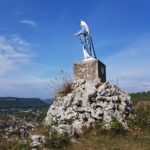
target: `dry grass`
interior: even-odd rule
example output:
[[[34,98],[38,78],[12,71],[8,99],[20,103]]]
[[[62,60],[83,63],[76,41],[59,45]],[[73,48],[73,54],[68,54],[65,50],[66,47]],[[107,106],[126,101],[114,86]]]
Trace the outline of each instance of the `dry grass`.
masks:
[[[62,85],[56,92],[55,94],[55,98],[60,97],[66,96],[68,94],[72,92],[72,82],[70,81],[71,82],[67,82]]]
[[[79,142],[72,144],[72,145],[71,149],[69,147],[68,150],[74,150],[78,150],[76,149],[83,150],[149,150],[150,148],[150,132],[139,132],[141,133],[137,135],[131,134],[133,133],[128,132],[124,135],[113,135],[108,132],[101,132],[100,128],[95,130],[92,130],[92,131],[88,133],[83,136],[81,136]]]
[[[97,136],[93,135],[89,134],[91,135],[86,135],[89,137],[84,137],[84,138],[79,141],[81,142],[72,145],[72,150],[80,149],[81,150],[149,150],[150,146],[149,142],[150,138],[145,137],[139,138],[134,137],[130,136],[122,137],[113,137],[106,135],[108,136]]]
[[[50,127],[48,126],[44,126],[43,124],[39,124],[36,128],[33,134],[36,135],[43,135],[48,136],[49,135],[49,131]]]
[[[53,92],[53,96],[55,100],[57,97],[61,97],[65,96],[72,91],[72,79],[71,75],[66,72],[63,70],[61,70],[58,76],[51,80],[49,84],[49,88],[51,92],[52,94]]]

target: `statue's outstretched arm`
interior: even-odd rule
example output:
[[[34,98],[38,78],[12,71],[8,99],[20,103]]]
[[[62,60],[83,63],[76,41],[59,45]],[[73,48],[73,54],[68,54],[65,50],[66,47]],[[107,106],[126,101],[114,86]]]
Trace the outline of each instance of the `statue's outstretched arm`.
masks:
[[[84,28],[82,28],[79,32],[75,33],[75,36],[80,36],[78,35],[84,34]]]

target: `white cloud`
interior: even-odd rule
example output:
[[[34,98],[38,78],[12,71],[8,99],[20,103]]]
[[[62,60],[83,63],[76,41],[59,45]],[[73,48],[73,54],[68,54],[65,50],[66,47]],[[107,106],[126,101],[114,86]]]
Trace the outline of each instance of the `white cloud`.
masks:
[[[31,60],[32,55],[31,50],[31,45],[24,40],[22,39],[17,35],[14,35],[10,37],[0,36],[0,77],[4,76],[8,76],[9,75],[13,72],[17,71],[21,66],[26,64],[30,62]]]
[[[35,21],[31,20],[21,20],[20,23],[26,24],[35,28],[37,27],[37,23]]]
[[[17,35],[13,35],[8,37],[4,36],[0,36],[0,96],[6,96],[27,97],[37,97],[46,98],[50,97],[50,92],[47,88],[48,88],[48,83],[50,79],[46,77],[41,77],[37,75],[34,74],[38,73],[37,74],[42,70],[40,70],[41,68],[33,70],[33,55],[32,44],[31,44],[27,42],[19,36]],[[27,68],[27,70],[24,69]]]
[[[150,60],[149,62],[150,54],[150,36],[146,36],[141,38],[140,39],[131,45],[130,45],[124,49],[117,53],[111,56],[105,61],[107,66],[107,76],[110,81],[114,83],[116,83],[116,80],[119,79],[119,85],[126,90],[130,92],[137,91],[145,91],[149,90],[148,86],[144,86],[146,82],[147,83],[150,83],[150,75],[149,77],[150,71],[149,67],[150,65]]]

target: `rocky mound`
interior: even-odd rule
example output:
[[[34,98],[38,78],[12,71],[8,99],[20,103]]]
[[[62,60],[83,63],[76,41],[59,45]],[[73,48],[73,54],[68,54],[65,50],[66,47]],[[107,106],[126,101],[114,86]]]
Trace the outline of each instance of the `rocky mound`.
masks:
[[[47,115],[45,119],[45,124],[50,125],[52,125],[52,129],[56,130],[59,133],[67,134],[70,136],[74,135],[74,133],[82,133],[84,127],[88,127],[92,126],[97,120],[103,121],[104,127],[108,129],[111,128],[111,122],[114,116],[121,124],[122,124],[124,128],[127,128],[126,119],[131,113],[131,108],[132,104],[131,103],[130,96],[125,92],[120,89],[116,86],[115,85],[111,85],[109,82],[101,83],[100,80],[89,81],[81,80],[77,80],[72,82],[72,92],[63,97],[58,97],[50,107],[47,113]]]

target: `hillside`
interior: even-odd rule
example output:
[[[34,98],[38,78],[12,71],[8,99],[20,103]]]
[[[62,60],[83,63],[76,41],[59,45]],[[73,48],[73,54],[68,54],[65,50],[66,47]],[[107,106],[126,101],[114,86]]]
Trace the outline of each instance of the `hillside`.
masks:
[[[131,93],[130,95],[131,97],[133,102],[135,103],[141,101],[150,101],[150,91],[148,91],[146,92]]]
[[[24,98],[8,97],[0,97],[0,109],[9,109],[16,108],[14,109],[19,108],[23,109],[30,108],[37,108],[48,107],[49,105],[45,102],[38,98]]]
[[[43,101],[50,105],[51,104],[53,103],[54,99],[46,99]]]

